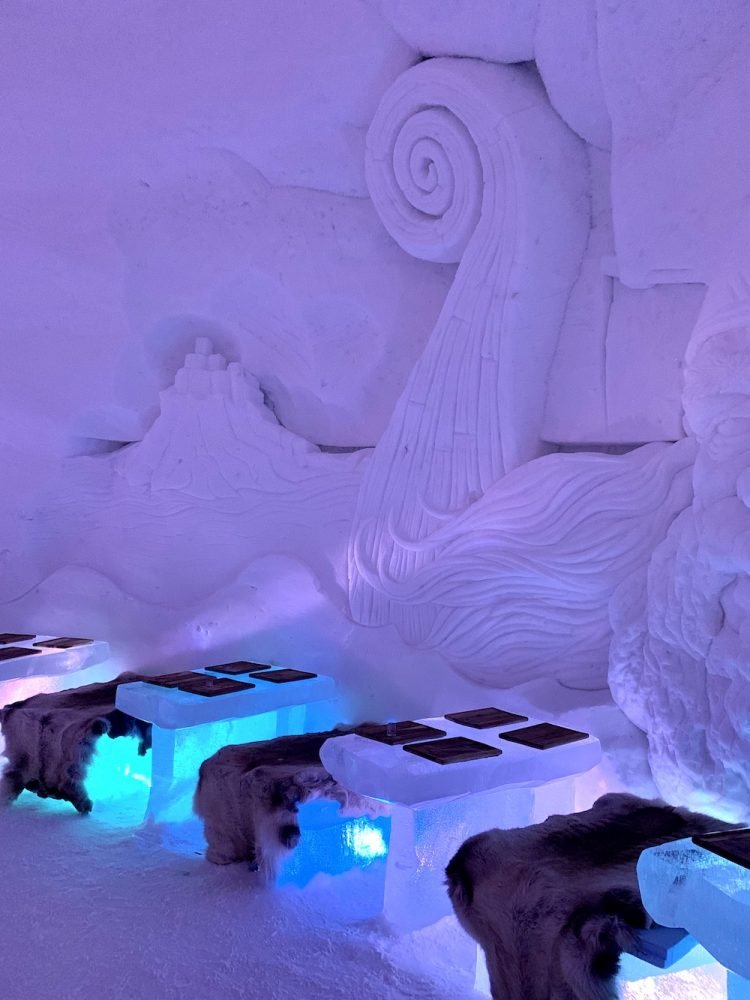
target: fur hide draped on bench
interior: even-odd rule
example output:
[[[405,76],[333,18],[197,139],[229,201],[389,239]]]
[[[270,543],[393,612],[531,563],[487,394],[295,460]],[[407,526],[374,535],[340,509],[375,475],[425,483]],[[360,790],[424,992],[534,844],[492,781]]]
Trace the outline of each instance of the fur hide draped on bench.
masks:
[[[89,813],[94,806],[83,785],[98,739],[106,733],[111,739],[135,735],[139,740],[139,753],[144,755],[151,746],[151,725],[115,709],[116,690],[120,684],[147,679],[139,675],[126,672],[114,680],[54,693],[39,694],[0,709],[0,719],[8,762],[0,781],[0,802],[12,802],[26,789],[42,797],[69,801],[81,814]]]
[[[351,732],[351,728],[339,727],[330,731],[281,737],[269,741],[226,746],[202,763],[194,804],[195,811],[204,821],[204,831],[207,844],[206,859],[217,864],[246,861],[270,879],[276,875],[280,862],[299,842],[298,805],[322,797],[338,802],[344,811],[360,816],[376,814],[379,805],[346,790],[329,773],[320,762],[319,751],[326,740]]]
[[[446,868],[448,891],[460,923],[485,951],[494,1000],[608,1000],[617,996],[615,981],[620,955],[632,945],[634,932],[651,924],[642,906],[636,872],[637,859],[644,849],[712,830],[733,828],[717,819],[621,792],[603,795],[589,811],[567,816],[553,816],[543,823],[521,829],[489,831],[467,839]]]

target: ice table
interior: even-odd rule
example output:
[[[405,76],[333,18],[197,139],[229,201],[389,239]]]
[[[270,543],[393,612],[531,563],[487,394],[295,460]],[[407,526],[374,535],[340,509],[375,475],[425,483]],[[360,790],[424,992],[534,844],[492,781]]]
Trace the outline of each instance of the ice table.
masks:
[[[0,631],[0,707],[23,700],[36,694],[52,692],[70,686],[73,674],[77,685],[102,680],[101,672],[106,673],[111,653],[107,642],[78,636],[64,636],[15,631]],[[0,738],[0,754],[3,742]]]
[[[574,811],[573,776],[594,767],[602,757],[600,743],[593,735],[550,749],[535,749],[500,738],[510,733],[542,724],[531,718],[483,729],[470,728],[442,717],[418,721],[445,732],[447,737],[464,737],[502,751],[499,756],[442,765],[404,750],[402,746],[391,746],[354,734],[327,741],[320,754],[324,766],[340,783],[356,793],[390,803],[390,827],[383,908],[386,919],[401,929],[410,930],[429,925],[452,911],[444,885],[444,868],[466,838],[493,827],[509,828],[537,823],[553,813]]]
[[[102,662],[109,658],[110,650],[107,642],[79,637],[2,632],[0,636],[0,682],[35,676],[51,676],[73,672]]]
[[[683,927],[723,965],[729,970],[728,993],[729,1000],[748,1000],[750,996],[750,869],[729,861],[685,839],[644,851],[638,862],[637,870],[642,899],[647,912],[660,924],[672,927]]]
[[[254,673],[233,673],[230,679],[255,685],[240,691],[208,697],[171,687],[142,682],[123,685],[117,691],[116,706],[127,714],[152,723],[152,772],[148,816],[158,821],[180,821],[188,818],[192,811],[192,797],[201,763],[220,748],[229,744],[271,739],[277,736],[304,732],[308,724],[309,706],[333,702],[336,696],[334,679],[324,675],[310,675],[289,683],[273,683],[283,672],[283,668],[270,668],[256,674],[261,665],[247,665]],[[218,668],[207,667],[189,674],[226,680],[229,676]]]

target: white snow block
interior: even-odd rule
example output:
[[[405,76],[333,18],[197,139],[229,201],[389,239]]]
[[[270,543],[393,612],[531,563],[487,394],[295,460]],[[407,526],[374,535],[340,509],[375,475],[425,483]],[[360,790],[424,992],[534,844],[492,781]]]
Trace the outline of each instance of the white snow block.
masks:
[[[534,32],[540,0],[472,0],[471,4],[464,0],[388,0],[377,0],[380,11],[404,40],[416,50],[430,56],[443,55],[475,57],[491,61],[512,63],[531,60],[534,56]]]
[[[599,69],[596,0],[542,0],[537,21],[535,37],[535,59],[553,106],[570,127],[589,143],[602,149],[609,149],[611,145],[611,125]]]
[[[599,59],[606,101],[612,121],[612,188],[614,223],[621,280],[635,288],[668,281],[699,282],[708,280],[725,260],[741,259],[742,240],[748,238],[750,177],[747,168],[747,149],[740,137],[746,133],[750,88],[750,61],[747,57],[750,10],[745,0],[692,0],[688,5],[682,0],[628,0],[599,0],[597,12]]]

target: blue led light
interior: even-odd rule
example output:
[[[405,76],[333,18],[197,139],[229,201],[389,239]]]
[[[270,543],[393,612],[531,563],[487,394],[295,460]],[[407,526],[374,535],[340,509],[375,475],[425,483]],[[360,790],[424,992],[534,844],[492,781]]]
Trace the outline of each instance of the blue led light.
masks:
[[[388,851],[388,846],[381,827],[372,821],[365,819],[359,819],[347,824],[345,828],[345,841],[347,847],[353,855],[362,860],[368,862],[386,856]]]
[[[300,843],[284,863],[278,878],[279,884],[292,884],[304,886],[318,874],[337,875],[355,868],[365,869],[387,856],[390,833],[390,818],[345,817],[341,815],[338,804],[330,801],[315,801],[302,805],[299,810]]]
[[[90,763],[85,782],[86,790],[94,805],[92,814],[96,819],[118,826],[137,825],[142,821],[146,811],[151,783],[151,752],[142,757],[138,753],[139,740],[134,737],[120,737],[113,740],[104,735],[98,740],[93,758]]]

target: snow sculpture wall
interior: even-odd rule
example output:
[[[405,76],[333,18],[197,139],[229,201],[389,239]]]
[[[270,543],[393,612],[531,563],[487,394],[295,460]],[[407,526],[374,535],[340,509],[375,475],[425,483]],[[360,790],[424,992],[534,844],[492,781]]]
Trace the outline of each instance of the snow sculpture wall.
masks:
[[[497,687],[553,673],[572,685],[603,685],[610,634],[608,600],[617,589],[612,683],[627,712],[651,733],[654,764],[667,791],[679,765],[697,783],[712,753],[719,762],[710,773],[725,799],[741,800],[746,744],[741,722],[744,585],[743,549],[722,535],[744,515],[744,334],[726,333],[714,288],[691,347],[685,430],[680,366],[708,284],[733,250],[744,261],[748,231],[746,155],[739,141],[748,99],[747,4],[640,0],[330,0],[251,4],[225,0],[222,19],[198,4],[114,5],[78,0],[75,18],[53,0],[9,0],[0,73],[24,74],[25,88],[6,87],[3,176],[13,178],[14,212],[2,218],[3,347],[15,362],[1,372],[0,602],[7,627],[64,625],[111,638],[122,662],[137,667],[197,664],[208,647],[230,658],[247,650],[333,671],[358,693],[379,683],[387,710],[423,703],[416,678],[436,677],[447,662],[471,679]],[[665,749],[683,706],[704,717],[707,740]],[[743,383],[716,399],[717,374]],[[701,703],[702,658],[707,657],[709,705]],[[635,684],[649,690],[654,709],[631,696]],[[662,682],[679,675],[682,701]],[[124,63],[132,67],[134,87],[122,89]],[[377,671],[385,654],[402,669]],[[721,721],[725,688],[732,704]]]
[[[664,794],[718,808],[745,820],[750,803],[750,452],[750,280],[737,274],[714,283],[692,336],[686,358],[685,399],[686,422],[698,445],[693,474],[694,500],[676,520],[648,565],[622,586],[612,607],[614,634],[611,651],[610,684],[617,701],[635,723],[649,734],[651,769]]]

